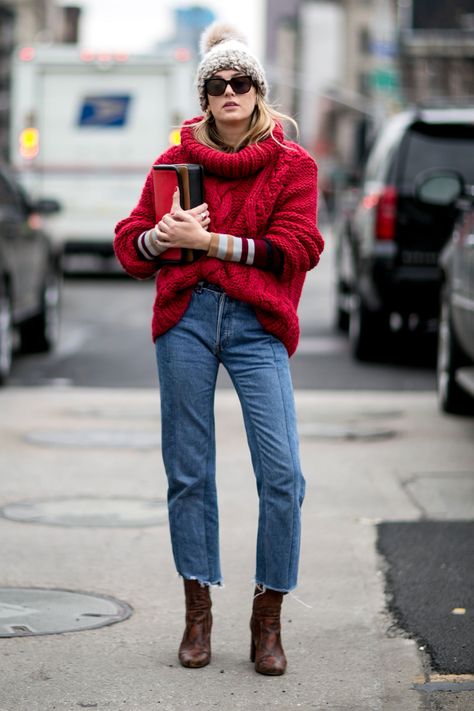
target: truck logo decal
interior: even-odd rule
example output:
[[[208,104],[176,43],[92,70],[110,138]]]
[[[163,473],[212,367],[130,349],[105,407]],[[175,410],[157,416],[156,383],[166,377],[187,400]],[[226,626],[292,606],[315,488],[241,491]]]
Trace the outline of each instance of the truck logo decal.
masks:
[[[87,96],[83,99],[78,122],[79,126],[86,127],[123,127],[127,122],[127,118],[131,95],[99,95],[97,96]]]

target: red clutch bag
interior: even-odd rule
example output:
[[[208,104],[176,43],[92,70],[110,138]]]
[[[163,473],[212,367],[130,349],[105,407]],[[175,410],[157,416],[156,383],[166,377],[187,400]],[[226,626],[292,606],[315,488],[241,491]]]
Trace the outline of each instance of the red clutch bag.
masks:
[[[155,218],[157,223],[162,219],[163,215],[170,212],[174,192],[179,186],[181,207],[186,210],[196,206],[204,202],[203,191],[203,169],[201,165],[195,164],[164,164],[153,166],[153,179],[155,210]],[[160,263],[167,264],[180,264],[193,262],[204,254],[203,250],[198,250],[175,248],[168,248],[159,258]]]

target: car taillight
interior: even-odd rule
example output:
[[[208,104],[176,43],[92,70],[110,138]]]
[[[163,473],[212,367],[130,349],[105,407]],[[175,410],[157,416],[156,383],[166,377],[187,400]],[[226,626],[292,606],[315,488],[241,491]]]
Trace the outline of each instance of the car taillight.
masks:
[[[392,240],[395,236],[397,197],[397,192],[394,186],[386,186],[380,194],[377,202],[376,211],[376,216],[375,235],[377,240]]]
[[[27,127],[20,132],[19,139],[19,151],[22,158],[29,160],[37,157],[39,152],[39,130],[33,127]]]

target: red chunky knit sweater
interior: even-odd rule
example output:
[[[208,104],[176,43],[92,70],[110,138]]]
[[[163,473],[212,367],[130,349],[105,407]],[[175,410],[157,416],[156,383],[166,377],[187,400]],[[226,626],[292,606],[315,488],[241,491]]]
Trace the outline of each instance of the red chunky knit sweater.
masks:
[[[236,153],[224,153],[198,143],[189,127],[182,128],[181,145],[170,148],[157,159],[156,163],[198,163],[204,166],[204,196],[211,218],[210,231],[270,240],[284,255],[284,268],[280,275],[246,265],[204,256],[194,263],[159,267],[159,262],[140,260],[134,245],[134,239],[145,230],[151,229],[155,225],[152,171],[148,175],[139,202],[129,216],[117,224],[114,246],[117,257],[126,271],[135,278],[146,279],[156,274],[156,295],[153,313],[152,334],[154,340],[177,323],[185,312],[197,282],[204,280],[220,285],[230,297],[252,304],[262,326],[284,343],[290,356],[295,350],[300,336],[297,309],[306,273],[317,264],[324,244],[316,225],[317,197],[317,165],[305,150],[296,144],[285,140],[281,128],[277,125],[273,133],[280,145],[270,137],[259,143],[248,146]]]

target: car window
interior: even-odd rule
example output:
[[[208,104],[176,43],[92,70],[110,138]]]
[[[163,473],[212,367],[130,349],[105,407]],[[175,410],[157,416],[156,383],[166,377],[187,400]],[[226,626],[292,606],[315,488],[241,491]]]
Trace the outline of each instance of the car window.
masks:
[[[391,159],[395,150],[399,143],[406,120],[402,115],[394,118],[381,133],[377,139],[369,156],[364,177],[365,181],[375,181],[382,180],[386,177]]]
[[[10,183],[0,172],[0,205],[5,206],[13,207],[23,212],[24,210],[23,206],[20,199],[19,195]]]
[[[416,177],[424,171],[432,169],[441,169],[446,168],[461,173],[468,184],[474,183],[474,162],[472,158],[474,147],[474,126],[468,125],[434,125],[415,124],[407,134],[406,139],[403,162],[401,169],[401,187],[404,192],[413,192]]]

